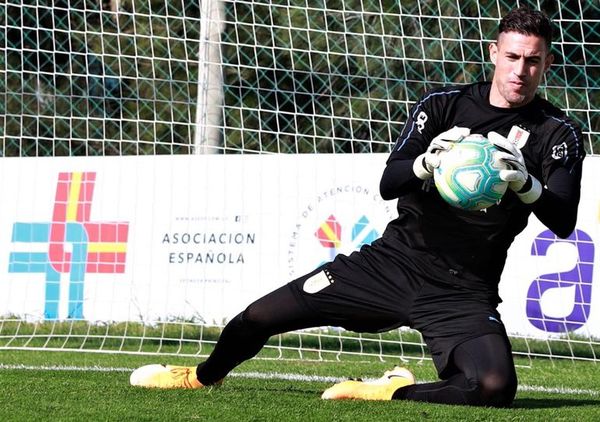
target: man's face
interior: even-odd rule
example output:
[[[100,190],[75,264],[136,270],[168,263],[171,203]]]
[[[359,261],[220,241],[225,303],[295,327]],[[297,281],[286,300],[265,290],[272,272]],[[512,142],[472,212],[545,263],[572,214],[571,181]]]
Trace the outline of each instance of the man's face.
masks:
[[[495,69],[490,96],[490,103],[495,106],[505,108],[524,106],[533,99],[544,74],[553,62],[553,56],[549,53],[543,37],[522,34],[515,32],[505,32],[500,35],[497,43],[491,44],[489,48],[491,61],[495,65]]]

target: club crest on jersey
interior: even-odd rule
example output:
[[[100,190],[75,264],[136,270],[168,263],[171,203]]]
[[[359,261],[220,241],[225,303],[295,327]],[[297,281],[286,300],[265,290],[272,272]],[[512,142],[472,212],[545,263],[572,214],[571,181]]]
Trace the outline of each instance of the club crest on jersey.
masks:
[[[568,153],[568,148],[566,142],[561,143],[561,144],[553,146],[552,151],[552,155],[551,155],[553,159],[558,160],[562,159],[566,157]]]
[[[520,149],[525,145],[530,135],[530,132],[523,128],[519,126],[513,126],[511,129],[507,138],[508,140]]]

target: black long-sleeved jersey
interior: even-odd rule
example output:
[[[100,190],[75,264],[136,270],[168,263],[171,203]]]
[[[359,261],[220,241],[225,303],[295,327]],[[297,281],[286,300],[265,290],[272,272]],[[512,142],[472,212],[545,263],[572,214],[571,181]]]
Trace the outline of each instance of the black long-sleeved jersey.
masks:
[[[498,108],[489,104],[490,83],[485,82],[468,85],[447,87],[427,93],[414,107],[390,156],[380,184],[383,199],[399,198],[397,206],[399,217],[388,225],[383,237],[413,270],[436,280],[490,292],[496,291],[505,262],[508,249],[517,234],[524,229],[531,211],[550,229],[560,237],[566,237],[574,230],[580,194],[582,163],[585,154],[581,131],[563,112],[538,96],[531,103],[519,108]],[[472,133],[486,135],[492,130],[506,137],[520,136],[525,145],[521,148],[529,173],[538,179],[544,187],[541,197],[531,205],[526,205],[509,189],[499,203],[483,211],[465,211],[448,205],[440,196],[431,180],[424,182],[416,177],[412,170],[414,159],[425,151],[433,137],[455,126],[468,127]]]

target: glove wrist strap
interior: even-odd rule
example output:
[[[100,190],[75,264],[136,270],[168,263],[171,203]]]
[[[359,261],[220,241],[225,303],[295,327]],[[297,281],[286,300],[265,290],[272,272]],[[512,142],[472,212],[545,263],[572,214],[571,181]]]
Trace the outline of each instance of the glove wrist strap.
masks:
[[[428,170],[425,161],[425,154],[420,154],[415,160],[413,164],[413,172],[418,178],[422,180],[426,180],[432,178],[433,174],[432,172]]]
[[[532,187],[533,185],[533,179],[529,174],[524,184],[523,185],[516,193],[521,194],[528,192]]]
[[[528,179],[522,188],[516,193],[522,202],[526,204],[531,204],[539,199],[541,195],[542,191],[542,186],[540,182],[533,176],[529,175]]]

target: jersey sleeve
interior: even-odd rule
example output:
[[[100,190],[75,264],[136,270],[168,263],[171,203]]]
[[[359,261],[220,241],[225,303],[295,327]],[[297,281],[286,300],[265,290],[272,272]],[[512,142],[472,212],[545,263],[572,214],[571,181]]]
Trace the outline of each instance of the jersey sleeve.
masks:
[[[551,179],[551,175],[558,169],[566,169],[570,174],[583,159],[585,155],[583,136],[579,127],[567,118],[552,117],[552,121],[557,124],[550,130],[546,134],[548,141],[543,152],[542,167],[542,176],[545,182]]]
[[[412,108],[403,129],[388,158],[379,186],[381,197],[387,200],[397,198],[409,192],[417,189],[422,185],[423,181],[417,177],[413,171],[414,159],[425,151],[433,138],[439,133],[438,129],[439,125],[438,121],[439,117],[435,110],[440,106],[436,102],[436,92],[431,92],[420,99]]]
[[[552,130],[546,133],[548,141],[546,146],[542,152],[543,156],[542,163],[542,181],[546,188],[542,192],[540,199],[534,203],[533,211],[540,220],[551,230],[560,237],[567,237],[574,230],[576,223],[578,206],[580,198],[580,189],[582,173],[582,164],[585,153],[583,142],[583,137],[579,128],[567,119],[561,120],[557,118],[552,118],[560,124],[554,126]]]
[[[395,144],[391,153],[388,159],[388,163],[395,160],[399,160],[414,159],[425,151],[433,138],[446,129],[441,129],[441,119],[443,108],[443,95],[438,91],[433,91],[422,97],[412,108],[401,133]]]
[[[423,96],[412,108],[403,129],[390,154],[380,182],[380,193],[385,200],[396,198],[409,192],[418,189],[422,186],[423,181],[416,176],[413,170],[413,164],[416,157],[425,152],[432,139],[450,127],[444,127],[445,112],[447,105],[448,97],[459,92],[458,90],[447,90],[441,89],[436,91],[432,91]]]

